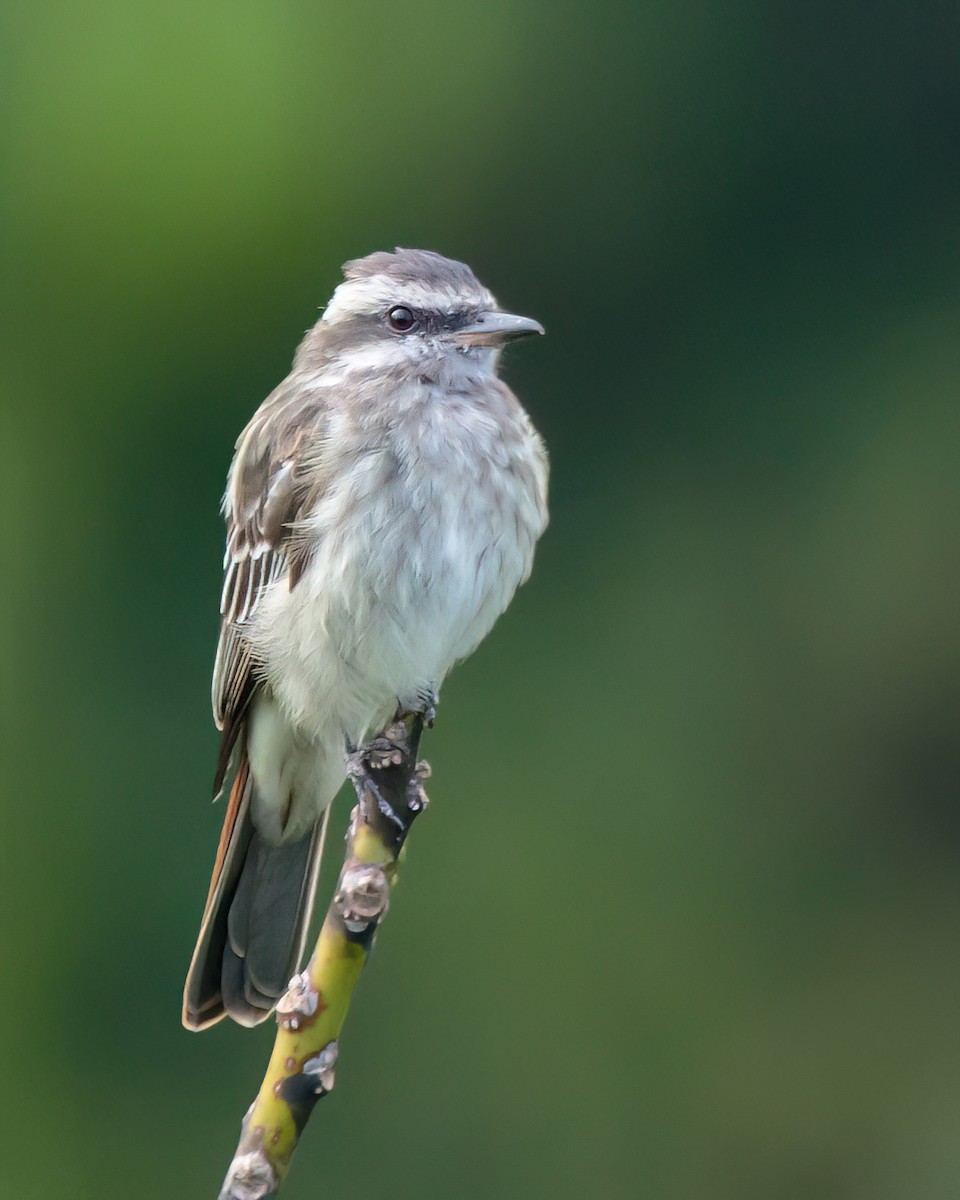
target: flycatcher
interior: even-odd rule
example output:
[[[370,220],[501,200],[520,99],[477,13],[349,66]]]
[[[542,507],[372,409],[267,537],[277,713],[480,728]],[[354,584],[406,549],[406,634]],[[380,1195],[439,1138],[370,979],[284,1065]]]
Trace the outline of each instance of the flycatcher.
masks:
[[[220,634],[212,686],[214,718],[222,736],[215,790],[233,770],[233,782],[202,924],[185,986],[183,1024],[201,1030],[226,1015],[247,1026],[267,1018],[300,964],[313,906],[328,808],[346,776],[347,755],[381,731],[398,711],[431,713],[446,674],[481,642],[531,570],[535,544],[546,525],[547,457],[541,440],[514,394],[497,376],[499,354],[506,341],[544,331],[536,321],[504,312],[467,266],[429,251],[398,249],[345,263],[343,281],[296,353],[291,372],[261,405],[236,443],[223,504],[227,533]]]

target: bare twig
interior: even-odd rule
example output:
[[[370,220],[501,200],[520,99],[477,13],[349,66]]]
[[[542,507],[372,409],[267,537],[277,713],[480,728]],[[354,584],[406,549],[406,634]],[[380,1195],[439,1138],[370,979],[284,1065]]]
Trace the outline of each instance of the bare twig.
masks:
[[[243,1120],[240,1140],[218,1200],[268,1200],[275,1195],[286,1174],[293,1151],[317,1100],[332,1089],[340,1035],[355,985],[370,950],[378,924],[386,913],[399,855],[414,819],[427,803],[422,785],[429,769],[416,758],[423,721],[420,715],[408,714],[398,718],[381,736],[353,756],[350,773],[359,799],[353,815],[338,883],[311,959],[277,1006],[278,1033],[260,1092]]]

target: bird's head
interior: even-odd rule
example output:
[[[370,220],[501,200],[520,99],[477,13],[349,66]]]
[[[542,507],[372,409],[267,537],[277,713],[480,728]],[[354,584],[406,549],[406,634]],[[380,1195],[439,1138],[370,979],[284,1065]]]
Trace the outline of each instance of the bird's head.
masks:
[[[481,285],[467,265],[432,252],[398,248],[394,253],[380,252],[344,264],[344,282],[337,287],[317,327],[329,349],[334,349],[341,363],[360,369],[424,368],[430,363],[468,360],[493,370],[499,350],[511,339],[545,331],[537,321],[501,311],[491,293]]]

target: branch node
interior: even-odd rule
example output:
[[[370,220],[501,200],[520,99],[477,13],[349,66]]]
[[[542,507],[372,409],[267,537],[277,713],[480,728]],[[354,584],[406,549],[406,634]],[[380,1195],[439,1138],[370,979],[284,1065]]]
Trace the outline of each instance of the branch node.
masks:
[[[335,1082],[335,1074],[334,1070],[338,1054],[338,1044],[337,1040],[332,1040],[315,1056],[307,1060],[303,1065],[302,1070],[305,1075],[316,1076],[315,1088],[318,1095],[323,1095],[332,1090]]]
[[[262,1150],[258,1149],[235,1157],[224,1181],[218,1200],[266,1200],[276,1191],[279,1181],[273,1167]]]
[[[295,1029],[301,1024],[302,1020],[312,1017],[317,1011],[319,1002],[319,993],[310,980],[308,972],[304,971],[291,979],[286,992],[276,1006],[277,1021],[285,1027]]]
[[[389,884],[386,874],[380,865],[353,863],[344,870],[334,902],[348,930],[353,933],[363,932],[373,921],[382,919],[387,909],[389,896]]]

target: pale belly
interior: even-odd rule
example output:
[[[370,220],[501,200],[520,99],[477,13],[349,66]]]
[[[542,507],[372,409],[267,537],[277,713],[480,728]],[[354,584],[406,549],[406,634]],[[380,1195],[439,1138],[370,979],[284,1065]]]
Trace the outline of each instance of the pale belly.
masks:
[[[529,570],[534,536],[517,538],[515,512],[505,511],[502,494],[495,504],[473,492],[449,485],[420,495],[381,493],[365,511],[320,513],[316,553],[292,592],[283,580],[273,585],[260,607],[254,638],[269,686],[289,720],[305,738],[327,740],[333,733],[355,745],[386,723],[399,705],[412,706],[420,695],[436,691],[454,663],[469,654],[485,636]]]
[[[424,696],[435,696],[448,671],[483,639],[530,571],[535,543],[545,524],[546,465],[536,436],[526,423],[515,431],[525,440],[512,455],[505,454],[499,428],[489,421],[469,430],[438,407],[420,412],[415,431],[404,446],[402,430],[337,474],[338,485],[327,490],[305,523],[312,553],[293,590],[282,579],[272,585],[260,604],[248,632],[266,685],[251,721],[250,758],[260,796],[253,817],[276,840],[297,836],[315,821],[344,779],[344,751],[381,731],[399,706],[414,709]]]

